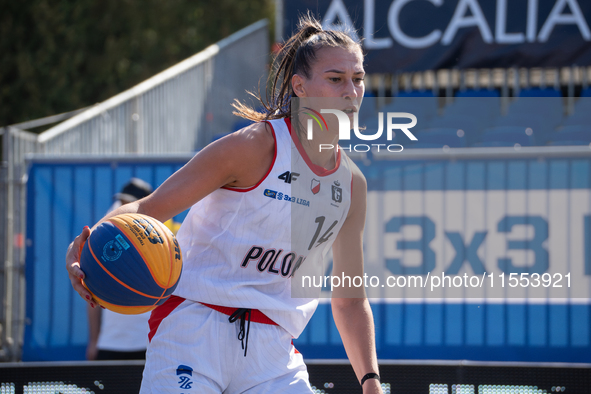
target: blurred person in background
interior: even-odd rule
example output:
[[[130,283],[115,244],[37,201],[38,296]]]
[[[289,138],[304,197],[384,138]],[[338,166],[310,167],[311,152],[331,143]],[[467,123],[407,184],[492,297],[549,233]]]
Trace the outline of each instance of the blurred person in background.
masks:
[[[125,315],[101,308],[94,308],[88,305],[89,339],[85,356],[89,360],[122,360],[145,359],[147,344],[149,312],[136,315]],[[114,202],[108,211],[112,211],[123,205],[136,201],[151,194],[152,188],[150,184],[138,178],[132,178],[123,187],[120,192],[114,195]]]

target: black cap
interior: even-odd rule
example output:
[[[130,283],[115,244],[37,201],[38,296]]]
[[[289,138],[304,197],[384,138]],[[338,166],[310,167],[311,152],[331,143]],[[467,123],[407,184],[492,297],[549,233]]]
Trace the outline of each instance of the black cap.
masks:
[[[147,196],[152,193],[152,188],[150,184],[138,178],[131,178],[129,182],[121,189],[121,192],[115,194],[113,198],[121,200],[125,202],[132,202]]]

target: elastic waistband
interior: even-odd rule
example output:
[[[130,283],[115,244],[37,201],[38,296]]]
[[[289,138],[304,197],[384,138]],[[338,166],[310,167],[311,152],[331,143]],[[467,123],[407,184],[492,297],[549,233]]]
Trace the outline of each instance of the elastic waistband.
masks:
[[[251,322],[253,322],[271,325],[279,325],[273,321],[259,310],[257,309],[252,309],[250,318]],[[204,303],[200,303],[205,306],[215,310],[223,314],[230,316],[239,308],[221,306]]]

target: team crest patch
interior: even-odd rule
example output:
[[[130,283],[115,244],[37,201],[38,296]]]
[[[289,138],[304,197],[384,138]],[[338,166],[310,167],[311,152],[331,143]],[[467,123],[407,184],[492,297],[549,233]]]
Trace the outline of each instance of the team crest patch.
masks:
[[[337,203],[341,203],[342,201],[342,188],[338,186],[334,185],[332,185],[332,200]]]
[[[320,181],[316,179],[312,179],[311,184],[311,191],[314,193],[312,194],[317,194],[320,190]]]

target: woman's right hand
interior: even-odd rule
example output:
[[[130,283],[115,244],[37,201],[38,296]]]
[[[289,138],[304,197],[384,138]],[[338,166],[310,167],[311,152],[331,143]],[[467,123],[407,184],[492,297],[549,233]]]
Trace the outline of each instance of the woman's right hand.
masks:
[[[89,227],[85,226],[81,234],[77,236],[73,242],[69,245],[66,256],[66,267],[72,286],[85,301],[93,308],[99,305],[92,298],[92,296],[82,283],[82,280],[85,276],[80,267],[80,255],[82,247],[90,235],[91,232]]]

